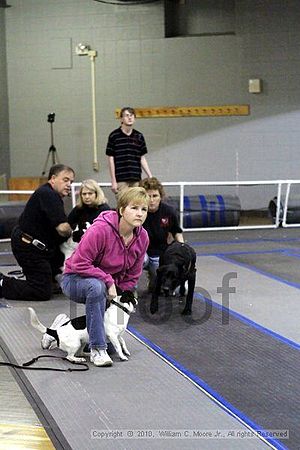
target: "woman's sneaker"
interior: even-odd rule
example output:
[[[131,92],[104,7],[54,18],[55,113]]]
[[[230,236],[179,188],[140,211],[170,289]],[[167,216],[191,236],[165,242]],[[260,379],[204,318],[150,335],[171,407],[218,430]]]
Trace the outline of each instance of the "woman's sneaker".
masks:
[[[70,319],[67,315],[63,313],[64,314],[59,314],[54,320],[50,327],[49,328],[56,330]],[[41,345],[42,349],[49,349],[53,347],[52,344],[56,341],[55,338],[46,333],[42,336]]]
[[[102,366],[100,367],[107,366],[111,366],[113,363],[106,350],[95,349],[91,349],[90,361],[96,366]]]

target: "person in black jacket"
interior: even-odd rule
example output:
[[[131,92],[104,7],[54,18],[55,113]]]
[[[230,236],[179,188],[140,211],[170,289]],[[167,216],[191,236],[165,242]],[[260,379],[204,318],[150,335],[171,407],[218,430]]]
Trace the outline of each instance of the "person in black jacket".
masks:
[[[162,201],[165,195],[164,189],[160,181],[155,176],[141,181],[140,186],[143,186],[150,198],[149,207],[147,217],[143,225],[143,227],[147,230],[150,242],[148,247],[144,265],[144,269],[148,271],[149,279],[148,289],[151,293],[155,285],[156,277],[156,271],[159,265],[159,258],[170,242],[170,238],[179,242],[184,242],[184,240],[181,227],[180,227],[176,212],[173,207]]]
[[[70,213],[68,217],[68,222],[73,230],[74,230],[72,236],[74,242],[79,242],[86,229],[91,225],[96,217],[103,211],[111,209],[108,204],[103,192],[96,181],[92,179],[89,179],[82,182],[79,193],[77,204]]]
[[[12,251],[26,278],[25,280],[6,276],[0,273],[0,298],[19,300],[33,300],[44,301],[51,299],[54,279],[61,271],[63,256],[58,249],[61,241],[71,235],[72,230],[67,220],[64,208],[63,198],[69,195],[71,190],[71,184],[74,179],[74,169],[62,164],[56,164],[50,168],[47,183],[39,187],[30,197],[18,221],[18,225],[13,229],[11,237],[11,245]]]

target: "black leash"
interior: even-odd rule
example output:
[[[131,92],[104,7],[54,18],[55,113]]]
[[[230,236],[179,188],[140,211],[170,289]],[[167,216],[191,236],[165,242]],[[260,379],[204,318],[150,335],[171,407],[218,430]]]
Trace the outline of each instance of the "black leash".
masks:
[[[46,370],[66,372],[81,371],[85,371],[89,370],[89,366],[85,363],[81,362],[74,362],[69,360],[65,357],[56,356],[52,355],[40,355],[36,357],[27,362],[23,363],[22,365],[18,365],[10,362],[0,362],[0,366],[6,366],[11,367],[16,369],[33,370]],[[42,358],[53,358],[62,360],[72,364],[75,365],[81,366],[81,368],[71,368],[63,369],[47,367],[28,367],[30,366]]]
[[[110,303],[114,304],[115,305],[121,309],[126,313],[129,315],[130,315],[130,311],[124,306],[117,302],[112,299],[111,301],[110,299]]]

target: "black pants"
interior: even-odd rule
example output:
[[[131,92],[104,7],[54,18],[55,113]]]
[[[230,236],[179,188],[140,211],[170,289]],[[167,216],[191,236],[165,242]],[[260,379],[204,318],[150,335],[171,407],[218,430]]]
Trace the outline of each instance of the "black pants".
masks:
[[[41,301],[49,300],[51,298],[53,277],[60,272],[58,268],[62,266],[63,260],[63,255],[59,253],[59,249],[56,251],[41,251],[31,244],[24,243],[21,239],[21,230],[17,227],[12,231],[11,244],[13,253],[18,263],[21,267],[27,280],[22,280],[11,277],[4,277],[2,289],[3,293],[3,297],[7,299]]]

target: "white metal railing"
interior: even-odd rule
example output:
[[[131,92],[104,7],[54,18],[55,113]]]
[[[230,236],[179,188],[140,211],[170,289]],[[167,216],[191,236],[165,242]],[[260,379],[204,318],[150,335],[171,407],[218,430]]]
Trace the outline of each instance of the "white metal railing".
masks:
[[[282,222],[282,226],[287,228],[290,227],[300,227],[300,223],[287,223],[288,203],[290,198],[290,194],[291,186],[294,184],[298,185],[300,184],[300,180],[287,180],[287,184],[286,191],[285,199],[283,207],[283,213]],[[280,205],[278,206],[277,204],[277,209],[280,209]]]
[[[163,186],[177,187],[179,190],[179,203],[180,225],[184,231],[207,231],[230,230],[252,229],[271,228],[278,228],[281,223],[283,227],[300,227],[300,223],[287,223],[288,201],[289,203],[291,185],[296,184],[300,184],[300,180],[263,180],[259,181],[227,181],[205,182],[162,182]],[[198,186],[232,186],[236,187],[243,186],[265,186],[267,185],[272,185],[276,186],[277,197],[275,221],[271,224],[240,225],[236,226],[213,226],[189,228],[184,227],[184,215],[186,211],[184,209],[184,200],[186,189],[187,187]],[[20,194],[31,194],[35,191],[29,190],[0,190],[0,195]],[[76,189],[82,184],[79,182],[74,182],[71,187],[71,196],[72,206],[75,206],[76,202]],[[107,182],[99,182],[100,187],[109,187],[112,185]],[[285,188],[285,197],[282,205],[282,193]],[[4,242],[9,241],[9,239],[0,239],[0,242]],[[281,218],[281,208],[283,210],[283,214]]]
[[[232,230],[249,229],[272,228],[277,228],[280,224],[280,206],[279,208],[282,192],[282,186],[290,181],[278,180],[264,180],[262,181],[229,181],[207,182],[162,182],[163,186],[171,186],[179,188],[179,203],[180,225],[183,231],[205,231]],[[185,214],[184,206],[185,188],[193,186],[255,186],[257,185],[273,185],[277,186],[277,198],[280,202],[277,202],[276,215],[274,224],[264,225],[225,226],[215,227],[217,226],[189,228],[184,227],[184,212]],[[72,204],[75,205],[76,191],[76,187],[80,187],[81,183],[73,183],[71,189]],[[109,187],[111,183],[98,183],[102,187]]]

